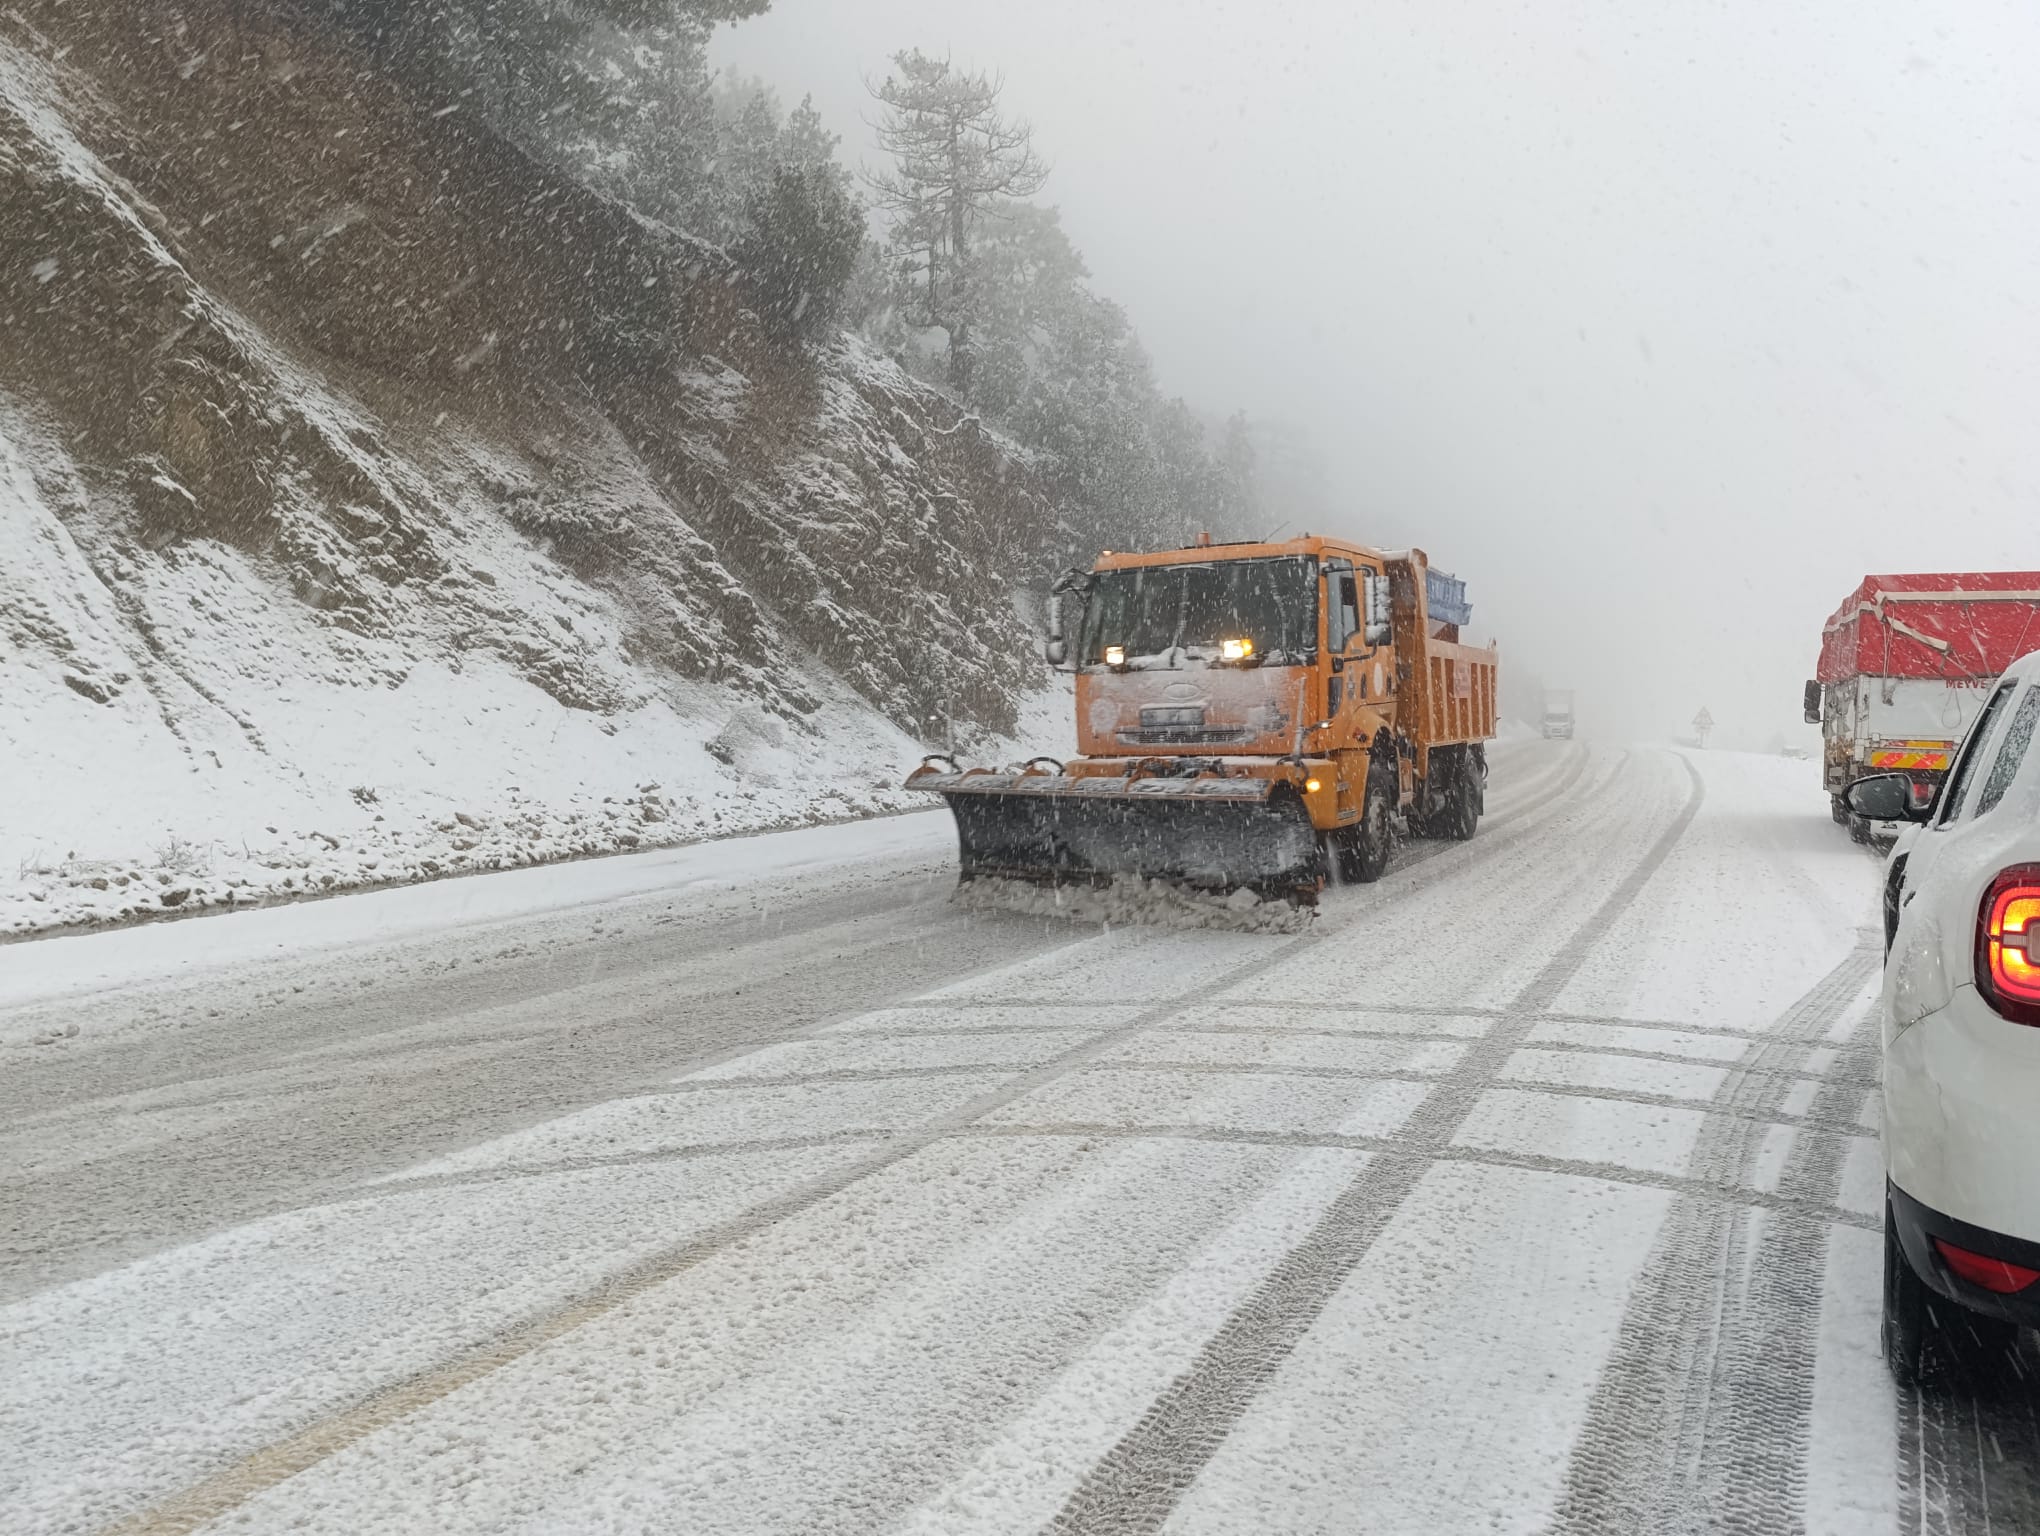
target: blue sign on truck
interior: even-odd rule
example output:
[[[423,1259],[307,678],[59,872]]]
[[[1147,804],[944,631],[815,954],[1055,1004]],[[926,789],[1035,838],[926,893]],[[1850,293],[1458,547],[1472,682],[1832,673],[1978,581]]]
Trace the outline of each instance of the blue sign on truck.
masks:
[[[1428,610],[1433,621],[1462,627],[1470,622],[1471,607],[1466,598],[1466,585],[1463,580],[1428,567],[1425,572]]]

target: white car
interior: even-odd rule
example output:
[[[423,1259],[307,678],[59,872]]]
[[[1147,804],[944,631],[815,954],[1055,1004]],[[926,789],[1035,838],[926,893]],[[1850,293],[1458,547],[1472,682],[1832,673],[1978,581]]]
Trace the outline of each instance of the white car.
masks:
[[[1887,955],[1883,991],[1883,1142],[1886,1176],[1884,1328],[1887,1361],[1902,1383],[1914,1380],[1929,1331],[1942,1331],[1954,1348],[2005,1345],[2020,1326],[2040,1326],[2040,651],[2016,662],[1993,687],[1957,752],[1940,793],[1927,807],[1917,806],[1906,774],[1861,779],[1846,793],[1851,810],[1873,819],[1912,822],[1887,865],[1885,904]],[[1933,1303],[1934,1294],[1961,1304],[1966,1313]]]

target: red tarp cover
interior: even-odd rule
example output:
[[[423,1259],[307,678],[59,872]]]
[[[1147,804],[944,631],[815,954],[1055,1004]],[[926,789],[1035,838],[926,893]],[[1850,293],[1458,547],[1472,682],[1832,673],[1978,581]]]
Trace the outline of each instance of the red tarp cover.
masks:
[[[1862,675],[1910,678],[1993,678],[2016,659],[2040,648],[2040,571],[1868,576],[1825,624],[1817,677],[1824,684]]]

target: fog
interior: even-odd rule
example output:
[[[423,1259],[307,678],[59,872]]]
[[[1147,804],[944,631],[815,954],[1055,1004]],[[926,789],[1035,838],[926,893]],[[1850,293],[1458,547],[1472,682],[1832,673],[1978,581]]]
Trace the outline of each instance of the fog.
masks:
[[[1007,108],[1030,119],[1055,171],[1039,200],[1058,205],[1102,292],[1128,306],[1167,388],[1213,416],[1241,406],[1320,462],[1325,505],[1269,509],[1278,518],[1387,545],[1415,543],[1468,580],[1478,619],[1516,675],[1576,689],[1588,733],[1648,739],[1682,734],[1705,704],[1723,745],[1814,744],[1797,711],[1824,617],[1864,572],[2036,564],[2040,328],[2029,278],[2040,207],[2040,125],[2027,83],[2040,71],[2040,17],[2021,4],[1955,5],[1919,17],[1830,0],[1786,12],[1748,0],[1705,6],[1273,3],[1269,0],[776,0],[769,15],[724,31],[716,61],[765,78],[791,101],[810,91],[852,160],[872,157],[863,79],[908,45],[1004,72]]]

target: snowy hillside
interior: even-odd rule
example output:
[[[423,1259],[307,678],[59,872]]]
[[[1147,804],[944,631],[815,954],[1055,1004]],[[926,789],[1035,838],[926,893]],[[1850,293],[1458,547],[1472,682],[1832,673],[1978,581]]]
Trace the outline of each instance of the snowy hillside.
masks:
[[[61,58],[94,59],[120,19],[34,5],[0,18],[0,186],[18,215],[0,227],[0,682],[0,934],[410,878],[901,808],[900,775],[950,730],[995,752],[1046,683],[1011,600],[1025,539],[1048,515],[1018,456],[939,396],[845,338],[806,376],[775,360],[711,249],[639,221],[538,169],[484,135],[421,137],[419,110],[291,38],[244,30],[238,80],[193,36],[97,78]]]

